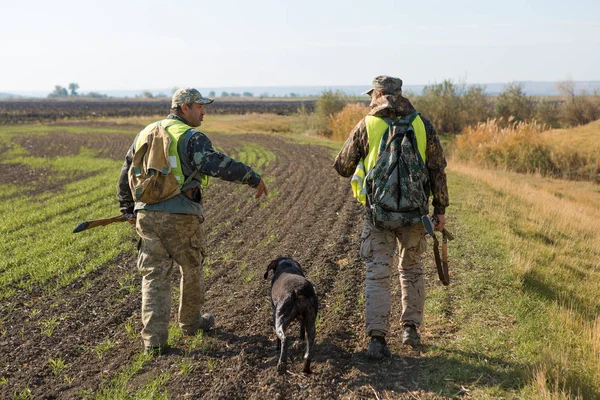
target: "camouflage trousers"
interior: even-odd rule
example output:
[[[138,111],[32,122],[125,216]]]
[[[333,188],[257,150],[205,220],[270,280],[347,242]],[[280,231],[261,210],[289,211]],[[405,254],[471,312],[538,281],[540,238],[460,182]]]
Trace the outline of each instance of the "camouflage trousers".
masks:
[[[138,258],[138,268],[143,275],[142,282],[142,316],[143,328],[141,333],[145,347],[161,346],[167,344],[171,304],[171,276],[174,264],[178,264],[181,272],[179,307],[179,324],[183,331],[195,332],[200,323],[201,311],[205,298],[205,290],[202,264],[204,253],[204,238],[201,227],[200,217],[196,215],[176,214],[160,211],[139,211],[137,215],[136,229],[141,241]]]
[[[361,239],[361,255],[366,263],[366,327],[368,335],[387,335],[391,310],[391,300],[390,281],[392,262],[397,249],[399,264],[400,280],[402,292],[402,308],[401,319],[402,323],[412,323],[419,327],[422,321],[425,296],[424,280],[422,265],[422,255],[426,249],[425,231],[422,224],[417,224],[407,227],[400,227],[394,230],[379,229],[365,219]]]

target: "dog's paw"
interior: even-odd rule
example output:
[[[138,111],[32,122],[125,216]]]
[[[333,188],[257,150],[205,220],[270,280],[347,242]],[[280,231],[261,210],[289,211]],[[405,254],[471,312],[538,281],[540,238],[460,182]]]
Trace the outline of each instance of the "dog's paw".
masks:
[[[279,375],[284,375],[287,369],[287,364],[285,363],[278,363],[277,367],[277,371]]]
[[[303,373],[307,374],[311,374],[312,373],[310,365],[311,364],[311,360],[306,360],[304,364]]]

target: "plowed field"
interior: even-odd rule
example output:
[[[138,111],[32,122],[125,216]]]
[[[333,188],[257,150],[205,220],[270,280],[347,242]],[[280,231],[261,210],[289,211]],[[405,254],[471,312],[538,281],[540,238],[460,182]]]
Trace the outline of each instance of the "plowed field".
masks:
[[[146,360],[133,373],[131,366],[139,362],[142,348],[139,336],[141,296],[133,251],[123,253],[77,280],[50,292],[41,287],[23,288],[16,281],[12,286],[16,294],[0,303],[0,312],[4,334],[0,338],[0,366],[5,384],[0,385],[0,398],[25,398],[49,399],[92,398],[113,388],[121,381],[127,382],[117,398],[144,398],[143,391],[154,384],[158,393],[173,399],[180,398],[414,398],[422,395],[435,396],[421,379],[436,363],[435,359],[419,358],[434,338],[453,333],[423,330],[424,347],[417,352],[402,345],[399,338],[400,289],[396,272],[393,278],[393,304],[392,333],[389,339],[393,357],[379,363],[370,362],[365,355],[367,344],[364,329],[364,266],[358,255],[362,208],[352,199],[348,180],[340,178],[332,168],[333,155],[331,149],[314,145],[300,144],[284,138],[265,135],[209,135],[216,147],[236,156],[247,145],[275,154],[275,159],[261,170],[270,191],[269,198],[256,201],[250,188],[213,180],[205,193],[206,220],[204,224],[208,256],[205,265],[207,295],[204,310],[216,316],[216,328],[203,337],[201,346],[191,344],[194,338],[176,338],[168,354]],[[315,287],[321,303],[313,375],[301,374],[302,347],[292,351],[288,374],[279,377],[276,372],[277,355],[268,295],[270,282],[262,278],[268,262],[278,256],[290,256],[298,260]],[[121,160],[134,135],[100,134],[92,136],[56,131],[52,146],[25,133],[15,140],[31,154],[52,157],[74,154],[82,147],[98,149],[97,157]],[[17,183],[38,189],[29,191],[33,204],[40,191],[61,191],[65,182],[44,183],[40,176],[44,168],[18,168],[13,165],[2,177],[2,183]],[[439,285],[429,256],[425,265],[428,286]],[[131,225],[123,224],[120,229],[131,231],[128,240],[133,250],[137,238]],[[68,181],[87,178],[93,174],[83,172]],[[179,277],[177,272],[173,275],[174,299]],[[41,321],[54,321],[50,333]],[[176,299],[173,303],[172,324],[176,321]],[[56,276],[44,288],[57,284],[60,277]]]

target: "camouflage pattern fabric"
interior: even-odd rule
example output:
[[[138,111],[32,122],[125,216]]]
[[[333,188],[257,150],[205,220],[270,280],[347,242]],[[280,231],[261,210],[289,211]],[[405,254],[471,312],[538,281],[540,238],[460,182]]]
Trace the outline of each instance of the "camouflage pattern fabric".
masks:
[[[379,229],[365,219],[361,236],[361,247],[360,252],[366,263],[366,283],[365,288],[366,310],[366,327],[368,335],[388,335],[391,309],[391,297],[390,286],[391,266],[394,255],[398,249],[400,280],[402,292],[402,308],[401,319],[402,323],[412,323],[419,327],[422,322],[425,297],[425,290],[422,263],[422,255],[426,248],[425,231],[422,223],[407,227],[399,227],[393,230]]]
[[[385,94],[402,94],[402,85],[403,83],[401,79],[384,75],[379,76],[375,77],[372,83],[372,88],[363,93],[364,94],[371,95],[372,91],[379,90]]]
[[[430,121],[426,118],[421,116],[426,129],[427,142],[426,149],[426,164],[431,191],[433,195],[432,203],[435,214],[445,214],[445,210],[449,203],[446,175],[444,170],[447,165],[438,135]],[[352,176],[360,160],[365,158],[369,151],[368,137],[365,120],[363,118],[353,129],[334,162],[334,167],[341,176],[348,177]],[[416,111],[409,100],[398,93],[397,95],[386,95],[373,99],[370,105],[371,109],[369,115],[393,119],[411,114]]]
[[[181,272],[179,309],[179,325],[185,333],[192,333],[199,328],[201,317],[201,311],[205,298],[205,290],[202,264],[204,256],[204,237],[198,215],[176,214],[157,211],[142,211],[137,214],[136,229],[141,241],[138,259],[138,269],[143,274],[142,283],[142,339],[146,347],[164,346],[167,342],[169,321],[171,308],[171,276],[174,264],[178,264]]]
[[[171,107],[174,108],[181,105],[186,104],[191,104],[196,103],[200,104],[205,105],[213,103],[214,99],[208,98],[204,98],[201,94],[197,89],[190,88],[182,89],[177,90],[174,94],[172,98],[172,103]]]
[[[416,138],[411,122],[418,114],[414,113],[404,118],[393,120],[385,118],[390,128],[384,133],[381,141],[378,160],[367,176],[367,215],[375,225],[381,228],[388,228],[397,221],[403,226],[407,226],[420,223],[422,215],[428,215],[428,203],[429,187],[427,170],[418,153]]]

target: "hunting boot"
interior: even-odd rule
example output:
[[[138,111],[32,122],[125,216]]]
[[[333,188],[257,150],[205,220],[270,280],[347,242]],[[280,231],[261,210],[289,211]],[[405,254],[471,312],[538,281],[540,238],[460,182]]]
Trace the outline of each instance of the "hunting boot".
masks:
[[[373,360],[380,360],[384,357],[391,357],[391,353],[388,347],[386,340],[384,336],[372,336],[368,348],[367,353],[367,357]]]
[[[201,316],[197,325],[190,327],[182,328],[183,334],[187,336],[192,336],[196,334],[200,330],[207,332],[215,325],[215,319],[212,314],[206,313]]]
[[[413,324],[404,324],[402,330],[402,343],[413,347],[417,346],[421,344],[420,335],[417,330],[416,326]]]

